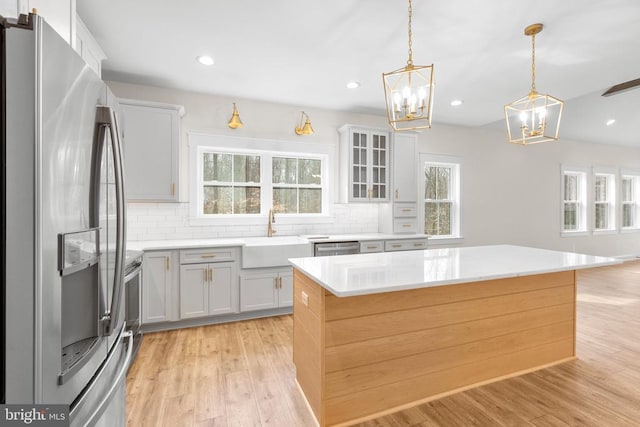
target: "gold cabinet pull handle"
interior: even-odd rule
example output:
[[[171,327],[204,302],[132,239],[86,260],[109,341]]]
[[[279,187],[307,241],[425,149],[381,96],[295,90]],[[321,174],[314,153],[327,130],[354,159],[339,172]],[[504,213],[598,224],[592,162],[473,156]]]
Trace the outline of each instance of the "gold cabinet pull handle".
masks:
[[[214,269],[213,267],[209,269],[209,277],[211,284],[213,284],[214,276]]]
[[[392,247],[397,248],[399,248],[403,246],[400,244],[393,244]]]
[[[170,269],[170,261],[169,257],[165,257],[166,269],[168,272]]]
[[[280,277],[279,280],[279,286],[281,290],[282,288],[282,277]]]
[[[424,243],[414,243],[414,247],[419,247],[424,246]]]
[[[368,248],[366,249],[375,249],[378,247],[374,245],[370,245],[366,247]]]
[[[274,277],[274,281],[275,289],[278,289],[278,278],[276,277]]]
[[[407,228],[411,227],[411,224],[403,224],[403,227],[406,228]]]
[[[171,192],[172,196],[175,196],[176,192],[176,187],[175,183],[172,183],[172,188]]]
[[[396,189],[395,192],[395,199],[398,199],[399,195],[398,197],[398,189]]]
[[[201,258],[214,258],[218,255],[214,254],[203,254],[202,253]]]
[[[410,212],[413,210],[409,208],[405,208],[401,210],[403,211],[401,212]]]
[[[208,272],[205,268],[205,270],[203,270],[204,274],[204,283],[202,284],[206,285],[208,280]]]

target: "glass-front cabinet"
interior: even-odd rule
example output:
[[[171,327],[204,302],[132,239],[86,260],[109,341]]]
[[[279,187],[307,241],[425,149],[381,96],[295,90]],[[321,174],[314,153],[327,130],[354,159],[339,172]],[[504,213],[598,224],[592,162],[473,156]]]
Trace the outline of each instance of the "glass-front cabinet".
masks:
[[[389,200],[389,173],[390,135],[388,131],[345,125],[339,129],[340,137],[340,170],[341,174],[340,195],[341,202],[380,202]]]

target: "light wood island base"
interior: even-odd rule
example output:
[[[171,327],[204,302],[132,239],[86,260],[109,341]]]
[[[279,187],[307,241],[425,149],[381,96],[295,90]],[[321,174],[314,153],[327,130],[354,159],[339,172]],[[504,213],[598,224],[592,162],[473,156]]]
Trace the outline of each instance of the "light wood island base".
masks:
[[[293,354],[297,381],[321,426],[347,425],[393,412],[469,388],[528,372],[575,358],[575,319],[576,283],[574,270],[502,279],[348,297],[337,297],[294,267],[294,309]]]

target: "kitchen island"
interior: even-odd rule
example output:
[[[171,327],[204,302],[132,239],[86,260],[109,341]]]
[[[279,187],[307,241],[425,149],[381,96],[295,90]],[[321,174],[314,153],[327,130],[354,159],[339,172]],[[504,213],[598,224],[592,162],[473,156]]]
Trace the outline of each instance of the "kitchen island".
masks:
[[[575,359],[576,283],[575,270],[619,263],[616,259],[506,245],[491,246],[352,255],[336,257],[290,259],[294,269],[294,333],[293,352],[297,381],[321,426],[346,425],[380,416],[466,389]]]

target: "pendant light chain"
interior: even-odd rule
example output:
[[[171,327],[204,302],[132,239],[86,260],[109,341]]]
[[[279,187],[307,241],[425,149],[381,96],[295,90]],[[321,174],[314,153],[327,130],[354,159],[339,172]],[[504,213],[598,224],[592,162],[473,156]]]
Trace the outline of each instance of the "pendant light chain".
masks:
[[[535,78],[536,78],[535,57],[535,34],[532,34],[532,80],[531,93],[534,94],[536,93]]]
[[[408,53],[409,57],[407,61],[407,66],[411,67],[412,65],[413,67],[412,54],[412,2],[413,1],[409,0],[409,5],[408,10],[409,14],[408,25]]]

